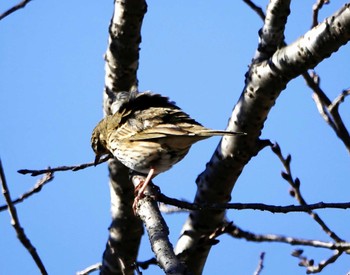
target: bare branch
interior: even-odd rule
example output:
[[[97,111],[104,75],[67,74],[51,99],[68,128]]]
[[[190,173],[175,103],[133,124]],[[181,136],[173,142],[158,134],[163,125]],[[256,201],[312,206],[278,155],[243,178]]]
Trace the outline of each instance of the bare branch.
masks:
[[[270,234],[262,235],[256,234],[243,230],[237,226],[230,222],[217,229],[210,237],[210,238],[214,239],[221,235],[226,233],[230,234],[233,238],[242,238],[248,241],[259,242],[277,242],[286,243],[292,245],[300,245],[313,247],[330,249],[335,251],[333,255],[329,259],[322,261],[317,265],[314,265],[314,260],[310,260],[303,256],[302,257],[303,250],[299,249],[294,251],[291,255],[300,259],[299,265],[307,267],[307,273],[316,273],[321,271],[325,267],[330,264],[335,262],[345,251],[349,251],[350,247],[350,243],[344,242],[337,242],[333,243],[329,242],[324,242],[317,240],[309,240],[303,239]]]
[[[262,8],[258,6],[250,0],[243,0],[243,2],[247,4],[251,9],[257,13],[262,20],[265,20],[265,14]]]
[[[259,31],[259,43],[252,63],[258,63],[264,60],[268,59],[275,53],[277,49],[282,47],[284,44],[284,31],[288,16],[290,13],[290,0],[275,0],[270,2],[266,11],[266,15],[264,19],[264,23],[263,27]]]
[[[320,202],[312,204],[294,205],[282,206],[270,205],[259,203],[192,203],[168,197],[160,192],[156,197],[157,201],[171,205],[175,206],[180,209],[195,210],[225,210],[229,209],[240,210],[254,210],[267,211],[273,213],[282,213],[284,214],[292,212],[309,212],[316,209],[350,209],[350,202],[340,203],[330,203]]]
[[[300,190],[300,180],[297,178],[293,179],[290,166],[291,161],[291,157],[289,154],[286,159],[282,156],[281,150],[278,144],[276,143],[275,145],[271,147],[273,152],[276,154],[281,161],[283,165],[286,170],[286,172],[282,172],[282,177],[289,183],[292,188],[291,192],[290,193],[300,204],[304,206],[308,204],[307,203],[303,197]],[[337,242],[343,242],[343,240],[332,231],[319,216],[319,215],[311,210],[306,212],[319,224],[324,232]]]
[[[39,192],[45,184],[51,181],[54,177],[53,178],[53,173],[49,172],[51,173],[46,173],[44,177],[39,180],[30,191],[24,193],[18,198],[12,201],[12,205],[13,203],[14,205],[23,201],[32,195]],[[8,209],[8,205],[2,205],[4,206],[0,206],[0,212],[5,210]]]
[[[333,105],[325,94],[319,86],[319,77],[313,73],[310,74],[306,72],[302,74],[308,85],[314,92],[313,98],[320,113],[324,119],[333,129],[336,133],[338,137],[342,140],[348,151],[350,152],[350,136],[337,110],[333,111]],[[312,27],[318,26],[318,11],[322,8],[324,4],[329,4],[330,0],[317,0],[313,7],[313,22]],[[256,11],[263,20],[265,20],[265,16],[262,11],[260,7],[256,6],[252,1],[248,0],[242,0],[247,4],[255,11]],[[281,45],[286,46],[285,41]]]
[[[123,96],[126,92],[137,92],[138,88],[137,70],[139,65],[139,54],[141,39],[141,30],[143,18],[147,11],[147,4],[145,0],[116,0],[114,3],[114,12],[109,24],[109,37],[107,49],[105,55],[105,75],[104,102],[103,107],[105,115],[110,115],[116,112],[125,100]],[[112,269],[115,273],[120,273],[128,275],[134,274],[134,264],[136,260],[143,230],[142,223],[139,218],[135,216],[132,210],[132,204],[134,197],[134,192],[133,185],[129,179],[129,169],[116,160],[109,161],[110,182],[112,222],[109,228],[109,240],[104,251],[101,271],[101,275],[110,274]],[[126,269],[121,269],[120,260],[116,260],[113,251],[118,251],[119,255],[118,259],[121,259]]]
[[[4,18],[18,10],[25,7],[31,0],[23,0],[23,1],[9,9],[0,15],[0,20],[4,19]]]
[[[148,193],[148,196],[144,196],[137,200],[136,212],[144,224],[150,240],[152,251],[154,252],[158,265],[163,269],[166,274],[189,274],[185,266],[174,253],[173,247],[169,239],[169,230],[160,212],[155,199],[158,193],[157,188],[153,184],[149,184],[144,193]],[[145,180],[145,178],[139,175],[133,175],[132,180],[136,187],[140,182]]]
[[[336,250],[333,255],[326,260],[322,261],[317,265],[312,265],[308,267],[307,268],[307,274],[314,273],[318,273],[322,271],[326,266],[335,262],[343,253],[342,251]]]
[[[148,260],[147,261],[139,262],[136,263],[137,267],[140,267],[145,270],[148,269],[149,266],[152,265],[157,265],[157,261],[156,258],[152,258]]]
[[[313,71],[310,73],[304,73],[303,76],[308,86],[312,89],[313,93],[313,98],[316,104],[317,109],[323,118],[335,132],[339,139],[343,142],[347,149],[350,154],[350,135],[348,130],[343,122],[338,110],[340,104],[349,93],[349,89],[344,91],[332,102],[331,101],[320,87],[320,79],[318,75]]]
[[[264,263],[265,252],[262,252],[260,255],[260,257],[257,269],[256,270],[254,273],[254,275],[259,275],[264,267],[263,263]]]
[[[335,109],[338,109],[341,103],[344,102],[345,98],[345,97],[350,95],[350,89],[349,89],[342,91],[342,92],[339,96],[338,95],[332,103],[328,108],[331,114]]]
[[[343,250],[335,250],[333,255],[326,260],[321,261],[318,265],[314,265],[314,261],[313,259],[309,259],[306,257],[302,255],[303,251],[304,250],[297,250],[292,253],[292,256],[296,257],[300,260],[299,265],[299,266],[303,266],[307,268],[306,271],[307,274],[314,273],[318,273],[322,271],[324,267],[325,267],[330,264],[335,262],[343,253]]]
[[[93,265],[92,265],[81,271],[79,271],[75,274],[78,275],[87,275],[95,271],[101,270],[100,269],[102,265],[101,263],[97,263]]]
[[[7,185],[5,176],[1,160],[0,161],[0,179],[2,187],[2,192],[8,207],[9,212],[11,219],[11,223],[16,232],[17,236],[17,237],[23,245],[28,251],[42,274],[44,275],[48,274],[42,261],[35,248],[27,237],[25,233],[24,234],[24,230],[21,226],[20,223],[15,206],[13,205],[9,190]]]
[[[318,14],[320,10],[323,6],[325,4],[329,4],[330,1],[328,0],[317,0],[317,1],[313,6],[312,8],[313,12],[313,18],[311,28],[316,27],[314,26],[318,25]]]
[[[23,174],[31,174],[31,176],[36,176],[41,174],[57,172],[58,171],[68,171],[66,170],[76,171],[87,168],[88,167],[95,166],[95,163],[93,162],[89,162],[91,163],[87,163],[73,166],[61,166],[54,168],[50,168],[39,170],[34,170],[22,169],[17,171],[18,173]],[[99,161],[97,165],[105,162],[112,157],[109,154],[100,160],[99,160]]]
[[[284,236],[280,235],[270,234],[257,234],[246,231],[240,228],[236,225],[230,222],[217,229],[210,237],[210,239],[214,239],[223,234],[228,234],[235,238],[244,239],[248,241],[257,242],[275,242],[284,243],[292,245],[297,245],[308,246],[318,248],[322,248],[332,250],[337,250],[348,251],[350,248],[350,242],[325,242],[317,240],[311,240]]]

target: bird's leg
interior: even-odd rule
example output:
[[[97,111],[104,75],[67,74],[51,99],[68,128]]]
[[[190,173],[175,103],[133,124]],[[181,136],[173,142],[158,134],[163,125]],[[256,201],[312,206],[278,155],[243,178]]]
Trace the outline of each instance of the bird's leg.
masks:
[[[154,174],[155,170],[154,168],[151,168],[145,180],[140,182],[135,188],[135,196],[133,206],[134,212],[135,212],[137,205],[138,201],[142,198],[143,198],[145,189],[146,189]]]

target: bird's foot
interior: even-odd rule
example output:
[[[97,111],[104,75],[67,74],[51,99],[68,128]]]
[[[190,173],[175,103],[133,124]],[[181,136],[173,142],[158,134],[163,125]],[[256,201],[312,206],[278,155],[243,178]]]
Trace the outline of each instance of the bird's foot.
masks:
[[[152,167],[149,172],[145,180],[141,179],[139,179],[139,182],[135,188],[134,194],[135,196],[133,204],[133,208],[134,214],[136,214],[137,206],[140,199],[144,198],[144,193],[152,178],[154,174],[154,170]]]
[[[134,201],[132,206],[135,216],[136,214],[137,206],[140,199],[144,198],[145,194],[144,193],[145,186],[144,188],[145,182],[144,180],[140,180],[140,181],[136,187],[135,186],[134,197]]]

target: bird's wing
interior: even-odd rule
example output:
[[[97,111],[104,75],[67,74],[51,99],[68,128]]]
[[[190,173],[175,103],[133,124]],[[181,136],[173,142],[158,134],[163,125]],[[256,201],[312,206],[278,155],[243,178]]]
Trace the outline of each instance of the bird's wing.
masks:
[[[155,139],[162,138],[170,137],[183,136],[194,136],[194,134],[189,131],[186,131],[185,129],[175,126],[177,125],[165,124],[160,124],[150,128],[146,129],[130,137],[129,138],[130,141],[135,141]]]

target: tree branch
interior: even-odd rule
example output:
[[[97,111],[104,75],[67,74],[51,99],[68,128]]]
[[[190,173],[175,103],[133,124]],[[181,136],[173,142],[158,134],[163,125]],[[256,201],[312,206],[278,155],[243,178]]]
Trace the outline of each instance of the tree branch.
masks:
[[[314,72],[309,73],[304,73],[303,76],[308,86],[312,89],[313,93],[313,98],[316,104],[317,108],[319,112],[323,118],[329,125],[334,131],[338,137],[343,143],[347,149],[350,154],[350,135],[340,115],[338,110],[340,103],[342,103],[346,96],[350,94],[349,89],[343,91],[332,103],[331,101],[320,87],[320,77]]]
[[[4,19],[4,18],[18,10],[25,7],[31,0],[23,0],[23,1],[14,6],[6,11],[0,15],[0,20]]]
[[[215,239],[219,236],[223,234],[228,234],[235,238],[240,239],[244,239],[248,241],[257,242],[275,242],[284,243],[292,245],[300,245],[313,247],[318,248],[322,248],[332,250],[337,250],[348,251],[350,248],[350,242],[325,242],[317,240],[311,240],[284,236],[280,235],[270,234],[257,234],[246,231],[240,228],[232,222],[225,224],[221,227],[216,230],[209,238],[211,239]]]
[[[53,173],[59,171],[66,171],[70,170],[72,171],[76,171],[87,168],[88,167],[95,166],[95,164],[94,162],[90,162],[90,163],[81,164],[72,166],[61,166],[54,168],[50,168],[50,167],[46,169],[36,170],[23,169],[16,171],[19,173],[24,175],[27,174],[31,174],[31,176],[35,176],[48,173]],[[105,157],[100,159],[98,163],[99,164],[103,163],[110,159],[112,157],[108,155],[108,156]]]
[[[23,201],[31,196],[36,193],[40,192],[42,188],[44,185],[54,179],[53,174],[54,173],[48,172],[44,177],[40,179],[30,191],[24,193],[18,198],[12,201],[13,206],[14,205]],[[0,212],[5,210],[8,209],[8,205],[2,205],[4,206],[0,206]]]
[[[145,0],[114,0],[114,12],[109,25],[109,41],[105,57],[104,115],[110,115],[115,113],[126,99],[125,92],[137,92],[138,88],[137,71],[139,63],[139,46],[141,42],[141,28],[144,16],[147,10],[147,5]],[[132,183],[129,179],[129,170],[115,159],[109,162],[110,182],[112,223],[109,228],[109,238],[104,252],[101,273],[102,275],[119,274],[134,275],[134,264],[136,260],[143,230],[142,223],[140,219],[133,214],[132,205],[134,198],[134,188]],[[119,254],[116,258],[116,250]]]
[[[26,235],[23,228],[21,226],[17,213],[15,206],[13,205],[9,190],[7,185],[5,176],[1,160],[0,161],[0,179],[2,187],[2,192],[8,207],[9,212],[11,219],[11,223],[16,232],[17,236],[17,237],[30,254],[42,274],[44,275],[48,274],[42,261],[34,246],[33,246],[31,242]]]
[[[157,195],[157,201],[167,204],[175,206],[181,209],[185,209],[194,211],[203,210],[227,210],[231,209],[236,210],[254,210],[267,211],[275,214],[280,213],[285,214],[293,212],[310,212],[311,210],[322,209],[350,209],[350,202],[338,203],[330,203],[320,202],[312,204],[294,205],[280,206],[274,205],[270,205],[259,203],[192,203],[168,197],[161,193],[157,194]]]
[[[260,257],[257,269],[256,270],[253,275],[259,275],[262,271],[264,267],[263,263],[264,263],[265,252],[262,252],[260,255]]]
[[[333,263],[345,252],[349,253],[350,249],[350,242],[324,242],[317,240],[309,240],[278,235],[270,234],[261,235],[242,230],[242,229],[230,222],[219,228],[212,234],[211,238],[216,238],[222,234],[227,233],[231,235],[232,237],[240,239],[242,238],[248,241],[259,242],[275,242],[286,243],[292,245],[299,245],[325,249],[334,250],[334,254],[328,259],[320,262],[318,265],[314,265],[314,260],[308,260],[306,257],[302,256],[303,250],[298,249],[292,253],[292,256],[298,257],[300,261],[299,265],[307,267],[307,273],[316,273],[321,272],[323,268],[332,263]]]
[[[157,189],[153,184],[149,184],[144,192],[149,196],[144,196],[138,200],[136,210],[139,217],[140,217],[144,224],[150,240],[152,251],[154,252],[158,265],[163,269],[166,274],[189,274],[184,265],[178,258],[173,251],[173,247],[169,240],[169,230],[159,210],[156,200],[154,199],[159,193]],[[146,180],[142,176],[136,175],[132,177],[134,187],[141,183],[139,182]]]
[[[311,28],[312,28],[318,25],[318,16],[319,12],[323,6],[325,4],[329,4],[329,0],[317,0],[317,2],[313,5],[312,10],[313,10],[313,14],[312,19],[313,17]]]
[[[264,12],[262,8],[258,6],[250,0],[243,0],[243,2],[247,4],[253,11],[255,11],[262,20],[265,20],[265,16]]]
[[[78,275],[87,275],[95,271],[101,270],[100,269],[102,264],[101,263],[97,263],[93,265],[92,265],[81,271],[79,271],[75,274]]]
[[[336,250],[333,255],[326,260],[322,261],[317,265],[309,265],[307,268],[307,274],[313,273],[317,273],[321,272],[324,268],[330,264],[334,263],[343,253],[342,251]]]
[[[198,188],[195,199],[195,203],[208,202],[226,202],[230,199],[230,195],[234,185],[243,169],[250,159],[259,152],[259,137],[268,115],[276,100],[289,81],[318,64],[350,40],[350,12],[349,3],[333,15],[329,17],[322,23],[308,32],[293,43],[277,50],[270,58],[251,65],[246,75],[245,86],[239,100],[232,113],[227,129],[231,131],[242,131],[247,133],[247,137],[224,137],[221,141],[208,164],[205,171],[200,174],[196,181]],[[210,250],[211,245],[198,247],[199,240],[221,224],[224,217],[224,211],[192,211],[183,228],[182,234],[176,247],[177,254],[186,251],[190,251],[187,256],[186,261],[190,270],[196,274],[200,274]],[[289,6],[289,1],[282,1],[272,0],[269,5],[279,7],[284,10],[283,3]],[[268,17],[287,15],[269,7],[268,10],[275,12]],[[271,18],[270,22],[277,22]],[[280,17],[279,22],[284,22]]]
[[[271,147],[272,151],[277,155],[286,170],[286,172],[282,172],[282,177],[289,183],[293,190],[289,193],[303,206],[307,205],[307,203],[303,197],[300,190],[300,180],[297,178],[294,180],[292,176],[290,165],[291,161],[291,157],[289,154],[286,159],[283,156],[280,148],[278,144],[277,143]],[[343,241],[340,237],[336,235],[336,233],[331,230],[320,217],[319,215],[311,210],[308,211],[308,213],[321,227],[324,232],[333,239],[337,242],[343,242]]]

